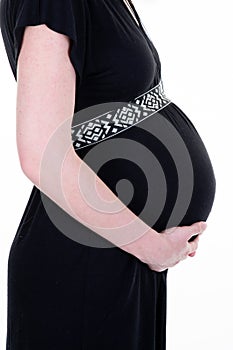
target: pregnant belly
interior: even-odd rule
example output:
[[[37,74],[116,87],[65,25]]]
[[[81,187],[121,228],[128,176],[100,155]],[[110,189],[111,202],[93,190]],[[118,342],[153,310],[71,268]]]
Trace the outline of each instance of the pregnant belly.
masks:
[[[158,112],[117,134],[100,142],[91,144],[87,147],[76,150],[77,154],[91,167],[106,184],[121,200],[130,209],[145,222],[156,230],[161,231],[169,227],[188,225],[201,220],[206,221],[209,215],[214,201],[216,184],[213,168],[207,151],[201,138],[193,124],[177,105],[170,103]]]

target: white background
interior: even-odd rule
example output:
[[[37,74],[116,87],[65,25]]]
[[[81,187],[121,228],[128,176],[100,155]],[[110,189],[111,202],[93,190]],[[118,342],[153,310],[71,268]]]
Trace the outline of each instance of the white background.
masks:
[[[218,350],[233,350],[233,324],[232,320],[233,306],[232,262],[233,258],[232,217],[232,152],[233,148],[232,123],[233,118],[232,103],[233,58],[232,43],[233,26],[232,21],[232,6],[230,1],[202,0],[189,1],[179,0],[133,0],[143,23],[159,54],[162,65],[162,77],[166,95],[182,109],[193,122],[204,142],[214,167],[217,184],[215,202],[207,222],[208,226],[200,241],[197,255],[182,262],[168,271],[167,340],[167,350]],[[15,111],[16,83],[10,68],[2,40],[0,40],[0,89],[1,97],[0,104],[1,126],[0,131],[1,145],[0,149],[1,169],[1,193],[0,254],[1,258],[0,271],[0,348],[5,349],[6,326],[7,316],[6,310],[7,300],[7,261],[10,247],[29,197],[33,185],[20,169],[16,144],[15,130],[16,126]]]

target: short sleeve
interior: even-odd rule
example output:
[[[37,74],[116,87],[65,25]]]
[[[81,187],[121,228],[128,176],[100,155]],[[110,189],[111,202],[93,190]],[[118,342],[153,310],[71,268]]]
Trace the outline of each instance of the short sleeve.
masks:
[[[14,47],[15,62],[16,67],[22,43],[25,26],[45,24],[51,29],[59,33],[67,35],[71,39],[69,54],[71,62],[80,81],[82,79],[86,46],[86,27],[85,4],[85,0],[19,0],[15,2],[13,27]]]

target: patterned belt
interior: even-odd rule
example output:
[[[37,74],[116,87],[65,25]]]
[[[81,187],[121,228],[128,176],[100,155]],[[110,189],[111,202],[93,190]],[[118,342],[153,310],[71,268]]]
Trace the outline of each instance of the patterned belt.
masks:
[[[126,103],[122,108],[118,108],[110,112],[108,112],[100,116],[94,117],[91,120],[72,126],[71,130],[73,146],[76,150],[86,147],[91,144],[96,143],[117,134],[138,123],[163,108],[171,102],[164,94],[162,79],[160,83],[145,93],[137,97],[132,101]]]

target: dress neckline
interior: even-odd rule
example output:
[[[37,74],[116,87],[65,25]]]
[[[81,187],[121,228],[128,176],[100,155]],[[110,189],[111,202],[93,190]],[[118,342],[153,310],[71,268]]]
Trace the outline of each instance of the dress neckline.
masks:
[[[131,0],[128,0],[129,5],[134,13],[135,16],[139,24],[139,25],[137,24],[130,11],[124,0],[120,0],[127,11],[128,13],[131,17],[136,25],[137,28],[145,39],[155,59],[159,66],[161,65],[159,56],[157,51],[149,37],[146,32],[143,26],[140,18],[134,5]]]
[[[129,13],[131,17],[133,17],[134,22],[136,22],[137,26],[140,27],[140,24],[131,5],[129,5],[133,3],[132,2],[128,0],[122,0],[123,3]]]
[[[142,30],[144,32],[140,18],[132,2],[133,1],[128,0],[127,3],[129,4],[127,7],[125,0],[121,0],[122,3],[128,13],[133,20],[135,24],[136,24],[138,28]],[[134,16],[131,14],[133,13],[134,13]],[[137,21],[137,23],[135,19],[136,17]],[[130,11],[129,6],[131,9],[131,11]],[[132,11],[132,13],[131,12]],[[134,17],[135,16],[135,18]]]
[[[147,33],[145,31],[140,18],[134,5],[131,0],[129,0],[127,1],[138,22],[138,25],[137,22],[135,20],[124,0],[120,0],[130,16],[133,20],[137,27],[142,33],[148,42],[149,42],[149,39]]]

